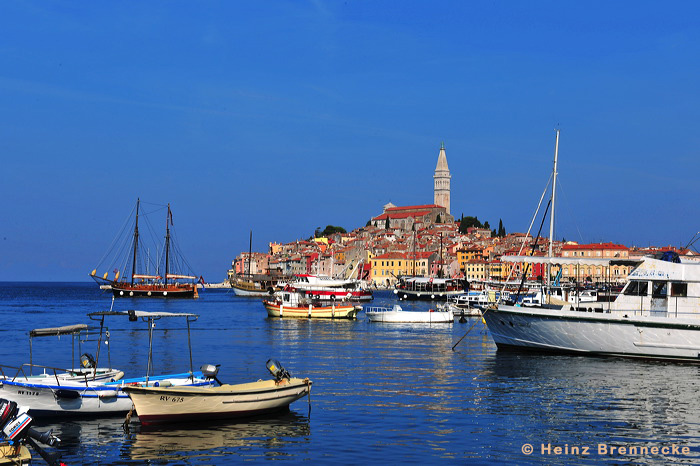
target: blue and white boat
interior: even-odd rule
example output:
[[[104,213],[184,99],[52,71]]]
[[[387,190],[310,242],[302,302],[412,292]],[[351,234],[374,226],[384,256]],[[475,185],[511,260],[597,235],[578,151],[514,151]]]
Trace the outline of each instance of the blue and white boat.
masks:
[[[161,375],[152,375],[152,357],[153,325],[154,321],[163,318],[181,317],[187,319],[188,345],[190,341],[190,323],[198,318],[198,314],[132,311],[111,311],[90,313],[89,318],[101,320],[99,342],[103,341],[104,317],[109,316],[128,316],[130,321],[141,320],[148,323],[149,335],[148,369],[145,376],[134,378],[123,378],[123,372],[118,371],[111,376],[91,377],[96,369],[88,367],[78,375],[70,370],[62,371],[54,370],[37,375],[27,375],[25,370],[20,370],[13,376],[6,374],[0,382],[0,397],[13,401],[22,406],[27,406],[32,416],[71,415],[108,415],[130,411],[133,405],[129,397],[122,389],[128,387],[213,386],[216,374],[209,371],[193,371],[190,365],[190,372]]]

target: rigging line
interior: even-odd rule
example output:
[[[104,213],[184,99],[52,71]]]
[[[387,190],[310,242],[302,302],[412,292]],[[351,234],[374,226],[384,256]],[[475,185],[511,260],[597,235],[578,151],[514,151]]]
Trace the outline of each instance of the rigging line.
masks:
[[[173,246],[173,250],[176,252],[176,256],[182,264],[179,264],[184,271],[185,269],[189,272],[193,272],[194,270],[190,264],[189,264],[181,250],[175,231],[171,229],[171,245]]]
[[[129,225],[130,221],[134,214],[135,208],[135,204],[131,211],[124,221],[117,235],[113,237],[112,241],[106,252],[98,262],[97,267],[102,266],[107,257],[111,255],[113,250],[117,243],[123,239],[125,229]]]
[[[562,206],[571,205],[568,202],[568,198],[565,198],[566,194],[563,188],[563,183],[561,182],[561,178],[559,178],[558,192],[560,195],[557,199],[557,203],[556,207],[560,213],[559,218],[562,218],[561,212]],[[577,220],[575,215],[570,217],[574,219],[573,221],[574,225],[579,236],[579,240],[582,245],[584,240],[580,230],[580,227]],[[560,197],[563,200],[559,201]]]
[[[527,239],[531,232],[533,226],[538,214],[545,196],[548,191],[553,178],[553,172],[549,178],[546,184],[535,211],[532,217],[530,225],[518,251],[518,255],[521,255],[523,250],[525,247]],[[514,270],[515,271],[514,265],[510,270],[508,275],[501,289],[501,292],[495,304],[498,305],[501,301],[504,295],[505,289],[507,283],[513,275]]]

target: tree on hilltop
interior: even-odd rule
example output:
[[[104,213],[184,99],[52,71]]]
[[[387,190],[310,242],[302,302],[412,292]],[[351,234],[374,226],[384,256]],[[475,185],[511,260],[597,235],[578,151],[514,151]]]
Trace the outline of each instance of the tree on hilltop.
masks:
[[[469,228],[486,228],[478,219],[477,217],[473,217],[469,216],[465,217],[462,213],[462,217],[460,223],[459,232],[463,234],[467,233]]]

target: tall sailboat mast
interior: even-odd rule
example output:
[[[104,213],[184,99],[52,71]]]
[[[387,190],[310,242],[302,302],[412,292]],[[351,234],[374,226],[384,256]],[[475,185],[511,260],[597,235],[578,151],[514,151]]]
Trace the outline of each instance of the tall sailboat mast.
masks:
[[[134,240],[133,256],[132,265],[131,284],[133,287],[134,281],[134,274],[136,274],[136,263],[138,244],[138,239],[139,235],[138,228],[138,222],[139,212],[140,198],[137,198],[136,215],[135,219]]]
[[[549,258],[553,256],[554,229],[555,211],[555,203],[556,189],[558,170],[558,150],[560,130],[557,128],[555,131],[556,135],[553,169],[553,178],[551,202],[550,220],[549,243],[549,248],[548,252]],[[548,264],[547,271],[547,282],[549,285],[551,274],[551,264]]]
[[[168,276],[169,268],[169,249],[170,237],[169,226],[172,221],[172,217],[170,208],[170,204],[168,202],[168,207],[166,221],[165,254],[165,266],[164,285],[167,285]]]

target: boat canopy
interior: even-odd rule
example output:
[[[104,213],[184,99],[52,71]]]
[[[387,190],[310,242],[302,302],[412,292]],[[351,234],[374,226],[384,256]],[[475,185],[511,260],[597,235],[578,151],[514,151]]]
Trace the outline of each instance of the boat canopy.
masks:
[[[131,316],[154,319],[166,317],[191,317],[198,318],[199,314],[187,313],[156,312],[132,310],[126,311],[100,311],[87,314],[89,317],[118,316]]]
[[[441,278],[419,277],[414,277],[410,278],[406,278],[404,282],[412,282],[417,284],[419,283],[423,283],[430,284],[428,283],[439,284],[443,284],[455,281],[457,279],[445,278]]]
[[[74,325],[50,328],[34,329],[29,332],[30,337],[45,336],[49,336],[72,335],[79,334],[80,332],[88,329],[88,325],[84,324],[78,324]]]
[[[542,264],[565,265],[611,266],[620,265],[633,265],[638,264],[643,261],[639,260],[614,258],[605,259],[601,258],[567,257],[533,256],[511,256],[505,255],[501,257],[501,261],[505,262],[522,263],[535,263]]]
[[[167,274],[166,277],[168,279],[195,279],[198,277],[187,275],[171,274]]]

